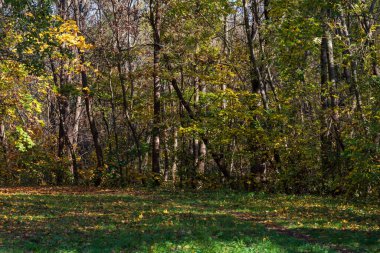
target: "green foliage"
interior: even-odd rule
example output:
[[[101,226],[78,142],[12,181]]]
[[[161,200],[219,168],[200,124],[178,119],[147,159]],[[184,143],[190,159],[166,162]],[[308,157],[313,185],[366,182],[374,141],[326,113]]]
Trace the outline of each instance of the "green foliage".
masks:
[[[32,140],[29,134],[26,132],[20,127],[16,127],[17,140],[15,141],[15,145],[18,150],[22,152],[24,152],[28,149],[29,149],[36,145],[35,144]]]
[[[380,8],[378,2],[360,1],[291,0],[263,1],[254,0],[240,1],[218,0],[152,1],[157,8],[154,14],[149,6],[135,1],[119,3],[123,8],[107,2],[98,6],[101,18],[87,6],[61,6],[49,1],[6,0],[0,14],[0,109],[1,173],[9,183],[45,182],[54,183],[54,178],[63,178],[62,184],[74,180],[74,165],[78,168],[79,183],[90,184],[94,176],[103,178],[103,185],[110,186],[171,184],[184,187],[221,188],[225,187],[272,192],[327,194],[363,197],[379,196],[379,164],[380,100],[378,16],[374,15]],[[151,174],[152,129],[160,133],[161,175]],[[160,105],[152,98],[152,76],[154,71],[158,96]],[[50,154],[41,158],[41,150],[46,150]],[[202,143],[206,146],[202,154],[199,148]],[[60,162],[55,170],[54,158]],[[156,17],[151,20],[147,17],[151,14]],[[151,43],[159,40],[159,46]],[[153,54],[157,61],[152,64]],[[21,167],[23,174],[16,173]],[[41,180],[45,176],[53,179]]]

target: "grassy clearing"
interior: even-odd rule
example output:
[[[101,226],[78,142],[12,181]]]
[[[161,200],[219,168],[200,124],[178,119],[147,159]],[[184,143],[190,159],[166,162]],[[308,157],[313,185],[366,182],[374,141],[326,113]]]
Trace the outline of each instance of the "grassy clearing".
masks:
[[[119,191],[58,188],[27,189],[0,189],[0,252],[164,252],[337,252],[347,250],[354,252],[380,252],[380,213],[379,206],[375,204],[351,203],[338,199],[309,196],[292,196],[226,192],[176,193],[162,191],[155,192],[131,190]],[[282,228],[282,233],[275,228]]]

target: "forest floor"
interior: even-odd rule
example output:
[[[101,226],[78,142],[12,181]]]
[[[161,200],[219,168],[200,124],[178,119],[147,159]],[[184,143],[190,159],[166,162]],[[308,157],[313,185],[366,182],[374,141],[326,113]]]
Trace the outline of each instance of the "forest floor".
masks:
[[[380,209],[378,203],[370,203],[348,202],[339,198],[307,196],[272,195],[256,193],[241,193],[224,191],[214,192],[180,192],[139,190],[135,189],[116,190],[87,188],[66,188],[0,188],[0,252],[213,252],[217,253],[228,252],[234,253],[245,252],[380,252]]]

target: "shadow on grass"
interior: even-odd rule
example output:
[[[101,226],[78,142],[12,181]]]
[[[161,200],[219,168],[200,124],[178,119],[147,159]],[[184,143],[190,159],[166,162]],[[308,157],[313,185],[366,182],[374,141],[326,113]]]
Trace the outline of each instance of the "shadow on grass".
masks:
[[[304,228],[299,228],[295,229],[290,230],[299,234],[309,235],[317,241],[326,245],[344,245],[345,248],[351,249],[356,252],[360,253],[369,252],[380,252],[380,231],[367,232],[365,231],[345,229],[337,230],[339,229],[326,229]]]
[[[10,233],[2,233],[3,243],[1,250],[8,252],[26,251],[41,252],[49,251],[78,252],[116,252],[120,251],[131,252],[167,252],[171,251],[184,252],[191,252],[195,249],[199,252],[223,252],[246,252],[250,249],[254,252],[261,252],[260,249],[265,249],[271,252],[330,252],[320,247],[306,244],[302,241],[277,234],[266,230],[262,225],[252,224],[241,222],[227,215],[178,214],[173,216],[149,216],[148,218],[126,224],[109,221],[105,218],[90,218],[86,216],[67,216],[58,221],[53,219],[45,221],[21,222],[13,225],[19,231],[10,231]]]
[[[267,230],[263,225],[250,221],[235,218],[229,212],[235,204],[220,213],[220,207],[225,202],[217,203],[221,198],[214,198],[210,195],[204,195],[198,199],[188,195],[170,195],[162,194],[158,196],[106,195],[22,195],[0,196],[0,252],[7,252],[117,252],[275,252],[335,252],[325,248],[323,244],[345,244],[360,251],[364,246],[375,249],[379,233],[366,234],[360,231],[321,229],[296,229],[298,233],[303,233],[312,235],[323,243],[308,243],[293,237]],[[229,202],[233,200],[226,198]]]

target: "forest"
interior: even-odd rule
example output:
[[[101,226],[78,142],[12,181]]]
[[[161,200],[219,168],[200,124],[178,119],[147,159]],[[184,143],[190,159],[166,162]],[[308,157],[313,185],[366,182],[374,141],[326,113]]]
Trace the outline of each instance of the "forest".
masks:
[[[380,65],[380,1],[376,0],[0,0],[0,252],[371,252],[380,252]]]
[[[1,2],[0,25],[0,185],[73,185],[118,186],[138,185],[149,186],[171,185],[177,187],[204,189],[226,188],[300,194],[304,193],[357,196],[379,196],[380,162],[380,110],[379,26],[380,4],[375,0],[326,1],[322,0],[160,0],[7,0]]]

